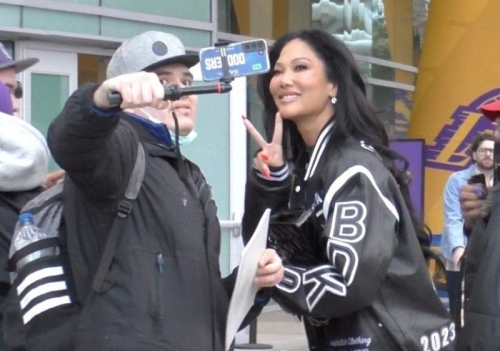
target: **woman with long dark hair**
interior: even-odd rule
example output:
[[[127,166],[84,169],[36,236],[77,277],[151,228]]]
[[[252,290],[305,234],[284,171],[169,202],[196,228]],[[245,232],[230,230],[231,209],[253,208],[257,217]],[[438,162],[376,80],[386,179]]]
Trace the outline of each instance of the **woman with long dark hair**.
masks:
[[[407,163],[404,158],[389,148],[389,139],[381,122],[367,99],[364,83],[353,56],[347,47],[328,33],[317,30],[307,30],[288,34],[277,40],[270,51],[271,71],[260,78],[259,92],[264,104],[264,123],[269,142],[264,139],[248,120],[243,120],[250,134],[261,148],[254,159],[254,168],[247,183],[243,235],[247,242],[265,208],[273,209],[269,242],[284,260],[285,278],[273,291],[273,298],[286,310],[303,318],[311,350],[368,350],[372,351],[413,350],[452,350],[456,337],[455,326],[436,294],[426,264],[426,258],[431,256],[430,241],[423,225],[414,214],[409,200]]]

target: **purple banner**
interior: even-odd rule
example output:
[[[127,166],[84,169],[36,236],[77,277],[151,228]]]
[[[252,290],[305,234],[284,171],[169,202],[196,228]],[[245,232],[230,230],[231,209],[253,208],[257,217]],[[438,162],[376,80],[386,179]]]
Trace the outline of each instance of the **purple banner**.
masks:
[[[424,197],[424,185],[425,173],[424,163],[425,141],[424,139],[400,139],[396,140],[391,140],[390,145],[393,149],[405,157],[409,162],[409,170],[411,174],[411,181],[409,185],[410,194],[415,211],[419,215],[423,215]]]

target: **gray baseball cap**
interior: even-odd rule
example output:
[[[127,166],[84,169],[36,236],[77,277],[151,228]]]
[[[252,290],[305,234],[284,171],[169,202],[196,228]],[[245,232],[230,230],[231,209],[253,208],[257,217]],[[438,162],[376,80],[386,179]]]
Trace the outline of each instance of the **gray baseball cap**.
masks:
[[[192,67],[199,62],[199,57],[195,54],[186,54],[185,48],[180,39],[173,35],[168,33],[157,31],[147,31],[129,39],[125,40],[112,56],[107,68],[107,79],[112,78],[124,74],[142,71],[151,71],[162,66],[179,63],[184,64],[188,67]]]

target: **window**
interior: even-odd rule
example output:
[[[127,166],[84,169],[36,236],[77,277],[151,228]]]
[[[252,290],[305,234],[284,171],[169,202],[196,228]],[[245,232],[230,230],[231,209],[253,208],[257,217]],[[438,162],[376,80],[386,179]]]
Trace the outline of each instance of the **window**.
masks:
[[[110,57],[85,54],[78,54],[78,86],[81,86],[86,83],[101,83],[106,80],[106,69],[108,64],[110,60]]]
[[[224,32],[267,39],[275,39],[288,32],[311,27],[311,1],[297,0],[218,0],[219,6],[218,12],[219,16],[219,31]]]
[[[3,44],[4,47],[8,55],[13,58],[14,56],[14,44],[12,41],[0,40],[0,43]]]

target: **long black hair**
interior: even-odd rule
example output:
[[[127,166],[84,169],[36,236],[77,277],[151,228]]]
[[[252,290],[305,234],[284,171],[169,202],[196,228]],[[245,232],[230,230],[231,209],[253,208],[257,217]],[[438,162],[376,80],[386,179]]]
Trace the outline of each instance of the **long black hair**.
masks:
[[[426,230],[422,220],[420,220],[413,209],[409,193],[408,184],[410,180],[408,170],[409,163],[404,157],[389,147],[389,138],[381,121],[367,98],[365,85],[353,55],[344,43],[334,38],[331,34],[321,30],[304,30],[286,34],[276,41],[269,52],[270,64],[273,68],[282,50],[290,41],[298,39],[307,44],[324,64],[328,81],[334,83],[337,87],[337,100],[335,106],[335,125],[327,147],[331,148],[342,143],[350,138],[364,141],[376,149],[383,160],[385,165],[397,181],[406,204],[409,210],[422,251],[426,258],[433,257],[439,259],[430,249],[430,237]],[[275,122],[275,116],[277,109],[269,88],[274,73],[271,71],[259,78],[258,87],[259,94],[264,104],[264,125],[268,138],[272,136]],[[305,145],[296,125],[292,121],[283,120],[283,151],[288,160],[294,162]]]

